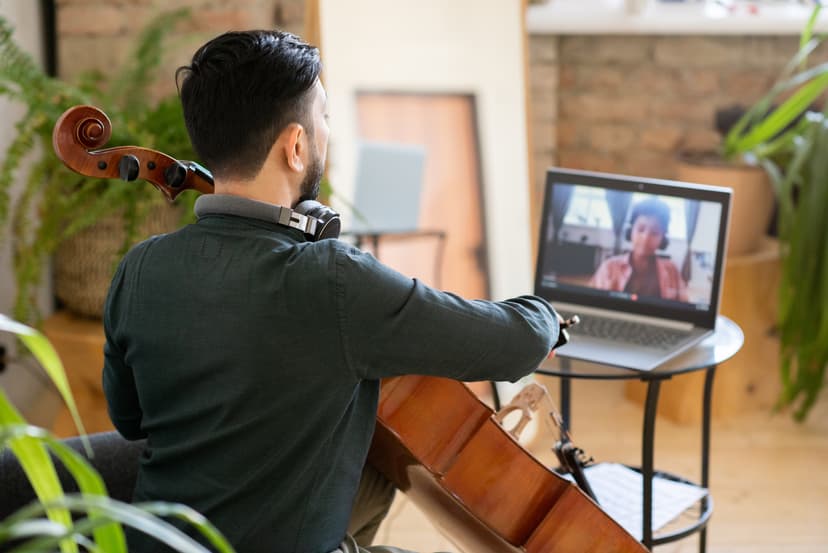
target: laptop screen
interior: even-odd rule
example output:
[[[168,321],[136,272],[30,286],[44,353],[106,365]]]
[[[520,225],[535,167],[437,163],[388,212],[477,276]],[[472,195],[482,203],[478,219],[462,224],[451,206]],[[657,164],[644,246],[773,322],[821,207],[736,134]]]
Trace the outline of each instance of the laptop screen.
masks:
[[[730,189],[663,180],[550,168],[547,178],[534,292],[551,300],[684,321],[712,329],[718,309],[730,197]]]

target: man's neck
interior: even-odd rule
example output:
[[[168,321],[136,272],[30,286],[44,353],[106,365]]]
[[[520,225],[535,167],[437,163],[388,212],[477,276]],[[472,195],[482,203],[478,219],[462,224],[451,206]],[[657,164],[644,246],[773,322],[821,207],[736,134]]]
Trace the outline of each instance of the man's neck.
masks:
[[[258,176],[252,180],[243,181],[235,180],[216,180],[214,190],[215,194],[223,194],[237,196],[281,206],[290,207],[299,199],[294,198],[290,188],[286,182],[280,184],[279,179],[268,181],[261,179]]]

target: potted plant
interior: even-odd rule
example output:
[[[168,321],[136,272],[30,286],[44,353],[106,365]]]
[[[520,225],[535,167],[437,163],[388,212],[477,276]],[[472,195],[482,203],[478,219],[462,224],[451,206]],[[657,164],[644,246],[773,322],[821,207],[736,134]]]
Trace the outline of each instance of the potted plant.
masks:
[[[16,123],[17,135],[6,151],[0,167],[0,223],[12,219],[13,267],[17,292],[14,313],[16,319],[29,322],[38,319],[33,296],[49,255],[55,254],[55,289],[57,297],[71,310],[83,315],[98,316],[119,255],[140,239],[150,235],[171,230],[190,219],[192,210],[185,207],[195,199],[192,193],[182,195],[184,206],[176,210],[165,208],[163,199],[151,185],[142,181],[128,183],[84,177],[64,167],[51,148],[51,136],[54,123],[65,110],[74,105],[89,104],[104,107],[113,122],[114,133],[109,145],[139,144],[164,151],[180,159],[194,159],[194,154],[184,127],[180,104],[174,96],[154,101],[149,90],[174,25],[187,15],[183,10],[156,17],[140,35],[131,54],[109,79],[95,73],[86,74],[73,83],[48,76],[13,40],[12,28],[0,17],[0,94],[27,106],[26,114]],[[38,152],[18,200],[11,203],[10,189],[17,179],[22,159],[33,151]]]
[[[825,116],[828,111],[828,101],[815,112],[812,107],[828,92],[828,62],[808,67],[808,57],[824,39],[812,36],[813,27],[822,7],[817,4],[801,36],[799,50],[787,64],[775,85],[737,120],[724,137],[721,152],[724,160],[740,160],[763,171],[769,178],[778,206],[777,222],[780,246],[781,268],[778,323],[782,392],[777,407],[793,407],[796,420],[804,420],[822,390],[828,357],[828,253],[825,240],[828,235],[828,219],[823,215],[828,203],[828,159],[825,155],[828,139]],[[749,216],[756,217],[755,206],[748,204]]]

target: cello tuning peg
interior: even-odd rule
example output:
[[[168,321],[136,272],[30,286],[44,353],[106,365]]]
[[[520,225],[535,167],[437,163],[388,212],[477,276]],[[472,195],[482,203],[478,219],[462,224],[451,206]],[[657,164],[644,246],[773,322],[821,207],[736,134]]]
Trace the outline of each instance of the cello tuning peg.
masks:
[[[123,181],[133,181],[137,179],[139,174],[140,163],[137,157],[130,154],[128,154],[121,157],[118,164],[119,176]]]
[[[177,161],[167,167],[164,172],[164,177],[167,184],[168,185],[173,188],[178,188],[182,186],[186,179],[188,169],[185,164],[179,161]]]

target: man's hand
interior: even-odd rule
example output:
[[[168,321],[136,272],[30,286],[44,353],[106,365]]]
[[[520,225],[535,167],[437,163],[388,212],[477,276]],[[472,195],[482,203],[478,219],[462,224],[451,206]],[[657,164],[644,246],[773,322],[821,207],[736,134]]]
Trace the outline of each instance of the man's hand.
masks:
[[[579,316],[575,315],[565,321],[558,313],[559,329],[559,334],[557,342],[550,351],[548,355],[548,358],[554,357],[556,349],[568,343],[569,339],[569,335],[566,329],[580,322]]]

